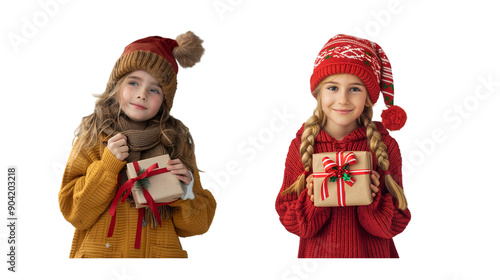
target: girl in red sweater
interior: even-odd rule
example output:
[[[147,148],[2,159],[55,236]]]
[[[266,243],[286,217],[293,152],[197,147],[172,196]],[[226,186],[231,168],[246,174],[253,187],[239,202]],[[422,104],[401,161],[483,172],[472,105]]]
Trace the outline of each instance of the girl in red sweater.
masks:
[[[318,102],[313,114],[298,131],[290,146],[285,165],[284,180],[276,201],[276,209],[285,228],[300,237],[298,257],[305,258],[318,257],[322,258],[333,257],[347,258],[354,257],[366,258],[399,257],[392,238],[403,231],[409,222],[411,217],[402,188],[402,164],[400,151],[397,142],[391,137],[386,129],[399,130],[406,122],[406,113],[399,107],[393,105],[394,91],[391,66],[387,57],[379,45],[368,40],[346,35],[337,35],[329,40],[317,57],[311,79],[311,92]],[[313,203],[312,164],[312,154],[338,151],[372,151],[373,169],[371,176],[372,204],[365,206],[327,207],[315,207]],[[382,114],[382,123],[372,121],[373,107],[381,91],[387,108]]]

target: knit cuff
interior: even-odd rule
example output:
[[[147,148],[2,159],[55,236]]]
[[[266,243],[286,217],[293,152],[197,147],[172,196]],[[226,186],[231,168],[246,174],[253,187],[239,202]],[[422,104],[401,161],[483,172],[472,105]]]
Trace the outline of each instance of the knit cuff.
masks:
[[[297,215],[299,218],[299,225],[301,229],[301,233],[300,237],[305,238],[309,238],[314,236],[323,226],[328,219],[330,215],[330,211],[329,207],[318,207],[314,206],[314,202],[311,201],[310,197],[307,192],[306,188],[300,195],[297,201]]]
[[[116,158],[109,150],[107,147],[106,147],[101,158],[104,168],[108,171],[113,173],[118,174],[123,167],[125,166],[126,162],[127,161],[121,161]]]
[[[301,205],[300,209],[304,215],[310,218],[312,218],[318,214],[323,215],[324,213],[329,211],[329,207],[317,207],[315,206],[313,200],[312,202],[308,193],[307,194],[307,189],[304,189],[300,195],[297,201],[299,205]]]
[[[366,231],[375,236],[386,238],[391,238],[403,231],[411,218],[409,211],[403,211],[401,212],[395,207],[392,195],[389,193],[382,194],[378,193],[372,204],[365,206],[358,206],[358,218],[360,223]]]

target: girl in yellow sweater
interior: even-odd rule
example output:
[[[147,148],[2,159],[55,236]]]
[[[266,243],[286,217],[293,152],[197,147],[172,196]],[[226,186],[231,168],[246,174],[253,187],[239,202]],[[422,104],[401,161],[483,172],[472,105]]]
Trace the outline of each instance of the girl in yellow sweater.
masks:
[[[76,229],[70,254],[71,258],[127,257],[187,257],[187,253],[182,248],[178,238],[205,233],[210,227],[215,211],[216,203],[211,193],[202,188],[194,154],[194,143],[188,128],[180,121],[170,115],[177,84],[178,63],[184,67],[190,67],[199,61],[204,51],[201,40],[190,31],[178,36],[175,40],[156,36],[140,39],[128,45],[114,66],[105,91],[97,100],[94,113],[84,118],[77,130],[74,146],[66,166],[59,195],[60,209],[64,216]],[[179,179],[184,190],[182,198],[170,204],[158,207],[161,219],[161,226],[153,215],[151,209],[145,208],[142,226],[138,220],[139,212],[131,195],[125,203],[117,203],[113,230],[109,230],[112,219],[109,210],[118,188],[127,180],[125,168],[126,163],[168,154],[172,159],[167,162],[167,168]],[[140,229],[141,233],[136,242],[136,236]]]

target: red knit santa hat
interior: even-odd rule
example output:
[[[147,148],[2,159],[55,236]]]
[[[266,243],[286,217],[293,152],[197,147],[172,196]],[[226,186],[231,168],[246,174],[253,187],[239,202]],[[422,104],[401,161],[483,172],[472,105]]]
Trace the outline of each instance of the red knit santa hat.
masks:
[[[339,34],[329,40],[322,49],[316,59],[312,76],[310,81],[312,92],[324,78],[334,74],[346,73],[355,75],[361,79],[368,91],[369,98],[374,105],[378,99],[379,93],[382,92],[385,104],[389,108],[382,112],[382,122],[387,129],[392,130],[399,130],[404,126],[407,117],[405,111],[400,107],[394,105],[394,88],[391,65],[385,53],[377,43],[367,40],[347,35]]]
[[[116,85],[117,81],[127,74],[136,70],[144,70],[148,72],[156,78],[160,84],[164,93],[168,109],[172,107],[177,85],[178,62],[182,67],[190,67],[199,62],[204,52],[202,45],[202,40],[192,32],[189,31],[178,36],[175,40],[158,36],[152,36],[140,39],[133,42],[126,46],[124,51],[120,58],[116,62],[109,79],[107,87],[107,91]]]

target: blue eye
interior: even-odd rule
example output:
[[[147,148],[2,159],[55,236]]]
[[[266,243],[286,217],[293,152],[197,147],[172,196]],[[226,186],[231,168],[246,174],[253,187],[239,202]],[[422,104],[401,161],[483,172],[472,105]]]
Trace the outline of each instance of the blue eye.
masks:
[[[356,87],[352,88],[351,87],[351,91],[358,92],[362,91],[358,88]]]
[[[157,94],[160,94],[160,91],[156,89],[151,89],[150,91]]]
[[[136,86],[138,86],[138,83],[137,83],[133,81],[129,82],[129,85]]]
[[[328,90],[333,91],[337,91],[338,89],[338,87],[334,86],[330,86],[332,87],[328,87]]]

